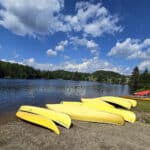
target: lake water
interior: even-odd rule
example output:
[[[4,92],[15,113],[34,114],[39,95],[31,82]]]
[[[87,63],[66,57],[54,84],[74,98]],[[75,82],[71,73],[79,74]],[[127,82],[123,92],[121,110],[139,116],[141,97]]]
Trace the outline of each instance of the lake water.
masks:
[[[47,103],[58,103],[62,100],[68,100],[79,101],[81,97],[98,97],[104,95],[114,95],[116,96],[129,94],[129,89],[128,85],[116,85],[100,83],[96,82],[81,81],[77,81],[55,80],[24,80],[4,79],[0,79],[0,113],[9,112],[15,112],[21,104],[22,105],[28,105],[43,106]]]

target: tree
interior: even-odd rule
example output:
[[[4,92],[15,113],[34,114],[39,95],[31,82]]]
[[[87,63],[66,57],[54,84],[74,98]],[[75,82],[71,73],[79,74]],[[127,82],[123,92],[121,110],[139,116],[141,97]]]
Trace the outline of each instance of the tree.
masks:
[[[120,80],[121,84],[125,84],[126,82],[126,78],[127,77],[123,76],[121,78],[121,82]]]
[[[149,86],[150,82],[150,74],[148,73],[148,69],[146,68],[144,72],[141,74],[139,79],[140,83],[140,88],[144,88],[148,86]]]
[[[139,78],[140,76],[138,67],[135,67],[130,78],[130,82],[129,83],[132,89],[135,90],[139,88]]]

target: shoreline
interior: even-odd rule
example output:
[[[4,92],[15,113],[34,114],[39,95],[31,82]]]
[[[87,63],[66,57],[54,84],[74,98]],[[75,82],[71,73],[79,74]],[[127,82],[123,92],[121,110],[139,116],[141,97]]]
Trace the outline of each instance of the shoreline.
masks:
[[[0,126],[0,141],[0,147],[3,149],[47,149],[64,150],[68,149],[77,150],[77,149],[84,150],[89,150],[93,149],[98,150],[100,149],[105,150],[109,150],[109,149],[113,150],[120,149],[118,150],[127,149],[149,149],[150,145],[149,138],[150,140],[150,132],[148,132],[150,129],[150,123],[146,123],[143,117],[150,119],[150,112],[144,113],[136,112],[137,116],[137,121],[133,124],[126,122],[124,126],[120,126],[107,124],[75,121],[73,119],[73,125],[70,129],[66,129],[58,125],[58,127],[60,130],[60,134],[59,136],[49,130],[23,121],[17,118],[11,112],[11,115],[7,114],[0,118],[1,121]]]

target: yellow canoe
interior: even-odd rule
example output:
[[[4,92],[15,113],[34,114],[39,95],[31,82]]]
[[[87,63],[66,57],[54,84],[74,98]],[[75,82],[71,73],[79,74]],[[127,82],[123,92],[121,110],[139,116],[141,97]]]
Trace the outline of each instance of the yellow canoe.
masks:
[[[115,108],[113,105],[109,104],[108,103],[103,101],[95,100],[94,101],[91,100],[86,102],[89,103],[87,102],[92,103],[90,102],[97,104],[102,107],[106,107]],[[80,105],[84,102],[80,103],[82,102],[67,101],[61,101],[62,104],[71,104],[76,105]]]
[[[132,102],[120,100],[107,96],[103,96],[105,97],[91,98],[81,98],[81,101],[84,102],[90,101],[93,100],[101,100],[107,102],[113,103],[125,108],[130,109],[131,109],[132,104],[130,103]]]
[[[45,127],[53,131],[57,134],[59,135],[60,133],[59,129],[57,127],[53,121],[42,116],[30,113],[20,111],[19,110],[16,114],[17,117],[21,119],[29,122],[32,123]]]
[[[127,110],[122,109],[118,109],[114,107],[109,107],[110,104],[109,103],[107,107],[107,105],[103,105],[103,103],[106,104],[104,103],[108,104],[105,102],[101,101],[97,100],[99,101],[81,102],[83,103],[79,102],[66,101],[62,101],[62,104],[69,105],[75,105],[82,106],[80,105],[87,107],[95,109],[99,111],[103,111],[119,115],[121,115],[124,119],[125,120],[129,122],[134,123],[136,121],[136,117],[135,113]]]
[[[89,107],[89,108],[93,108],[100,111],[104,111],[115,114],[120,115],[124,118],[124,120],[128,121],[129,122],[134,123],[136,121],[136,117],[135,113],[127,110],[114,108],[107,107],[103,107],[100,105],[98,104],[100,103],[94,102],[83,102],[83,105]]]
[[[110,99],[108,98],[115,99],[121,101],[122,100],[123,101],[127,101],[131,103],[132,105],[132,107],[136,107],[137,106],[137,102],[138,101],[127,98],[124,98],[112,96],[106,96],[102,97],[104,98],[108,99],[106,98]]]
[[[112,124],[116,124],[123,125],[124,123],[124,118],[119,115],[108,113],[109,112],[98,111],[94,109],[82,106],[75,105],[57,104],[46,104],[46,107],[53,110],[60,112],[66,113],[66,114],[70,115],[71,118],[77,120],[93,122],[107,123]]]
[[[43,108],[32,106],[21,106],[19,109],[19,110],[28,112],[40,115],[48,118],[49,119],[50,119],[59,124],[67,128],[70,128],[71,124],[71,118],[67,115],[63,113],[56,112],[45,108]]]
[[[83,104],[81,102],[73,101],[61,101],[60,104],[68,104],[79,105]]]

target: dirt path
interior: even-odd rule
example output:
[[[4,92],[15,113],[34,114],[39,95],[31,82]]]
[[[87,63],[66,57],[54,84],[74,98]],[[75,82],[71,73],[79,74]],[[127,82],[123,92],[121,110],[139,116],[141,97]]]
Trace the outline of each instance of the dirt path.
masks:
[[[60,136],[55,135],[55,134],[47,129],[32,125],[15,118],[16,119],[9,121],[11,122],[4,123],[0,125],[0,150],[17,150],[41,150],[45,149],[50,150],[128,150],[150,150],[150,124],[142,121],[141,116],[146,115],[150,117],[150,113],[143,114],[138,112],[138,121],[133,124],[127,123],[123,126],[109,125],[108,124],[92,123],[76,121],[73,121],[73,125],[69,130],[59,126],[60,132],[61,132]]]

